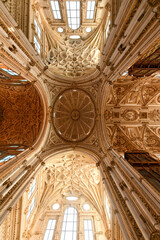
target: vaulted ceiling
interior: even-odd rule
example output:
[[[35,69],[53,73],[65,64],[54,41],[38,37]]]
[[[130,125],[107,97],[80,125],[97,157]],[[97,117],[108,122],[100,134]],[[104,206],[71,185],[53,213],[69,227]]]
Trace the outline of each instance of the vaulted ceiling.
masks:
[[[20,76],[12,76],[8,74],[3,71],[3,77],[2,74],[2,70],[1,69],[0,90],[0,126],[1,124],[0,145],[4,148],[10,145],[20,145],[25,147],[23,148],[27,148],[33,145],[39,134],[43,123],[43,119],[44,115],[43,106],[41,99],[35,87],[31,83],[27,82],[20,82],[25,80]]]
[[[160,150],[160,89],[159,76],[138,78],[133,77],[126,74],[126,76],[119,77],[113,84],[109,86],[106,92],[105,109],[104,116],[105,120],[106,134],[107,139],[114,148],[120,152],[124,152],[128,150],[134,150],[139,149],[148,151],[152,153],[158,153]]]
[[[50,71],[54,73],[55,75],[67,78],[75,78],[90,74],[94,72],[99,61],[102,48],[104,42],[106,37],[104,31],[109,24],[110,8],[109,0],[103,0],[101,1],[50,1],[46,2],[38,1],[34,1],[34,7],[35,13],[40,22],[45,30],[46,34],[46,40],[48,48],[46,63],[48,66]]]

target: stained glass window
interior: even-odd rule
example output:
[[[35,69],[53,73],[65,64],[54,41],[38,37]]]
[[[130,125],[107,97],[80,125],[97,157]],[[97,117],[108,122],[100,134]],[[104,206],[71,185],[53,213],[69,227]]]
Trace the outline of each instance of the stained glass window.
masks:
[[[2,70],[13,76],[19,75],[18,74],[9,69],[3,68],[1,68]]]

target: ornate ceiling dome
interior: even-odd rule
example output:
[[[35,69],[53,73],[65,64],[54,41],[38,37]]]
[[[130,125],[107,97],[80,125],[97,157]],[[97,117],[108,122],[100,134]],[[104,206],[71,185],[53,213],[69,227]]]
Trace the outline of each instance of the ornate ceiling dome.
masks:
[[[74,142],[76,141],[80,141],[86,138],[91,132],[94,126],[95,120],[95,108],[93,102],[91,98],[85,91],[78,89],[68,89],[70,90],[65,90],[58,98],[55,103],[53,111],[53,120],[54,126],[57,132],[60,136],[66,140]]]

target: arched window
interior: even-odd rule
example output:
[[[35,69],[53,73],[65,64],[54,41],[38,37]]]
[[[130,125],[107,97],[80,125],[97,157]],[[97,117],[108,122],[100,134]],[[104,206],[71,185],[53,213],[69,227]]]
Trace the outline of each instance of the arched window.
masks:
[[[68,207],[65,211],[64,214],[63,223],[62,225],[61,240],[77,240],[77,211],[76,209],[72,207]]]

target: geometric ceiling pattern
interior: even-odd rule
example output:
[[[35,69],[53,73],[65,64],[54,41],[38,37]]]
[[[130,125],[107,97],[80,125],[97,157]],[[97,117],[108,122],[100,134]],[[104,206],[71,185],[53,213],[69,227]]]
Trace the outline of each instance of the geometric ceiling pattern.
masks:
[[[105,121],[106,137],[111,146],[120,152],[124,152],[130,150],[142,149],[153,153],[158,153],[160,150],[160,88],[159,77],[145,77],[137,79],[131,76],[127,76],[118,78],[118,80],[108,87],[106,94],[105,106],[105,110],[104,115]]]
[[[40,203],[37,212],[36,217],[39,216],[39,217],[46,211],[48,206],[54,203],[55,201],[68,196],[76,196],[78,197],[83,196],[87,201],[91,202],[98,212],[103,218],[104,211],[102,203],[102,184],[99,171],[96,166],[96,162],[90,156],[80,152],[76,151],[69,151],[69,152],[62,154],[57,155],[48,159],[44,167],[41,171],[41,179],[43,179],[43,186],[40,191],[41,191]]]
[[[56,130],[59,135],[66,140],[74,142],[74,141],[78,141],[83,140],[89,135],[91,131],[94,126],[95,112],[94,105],[89,95],[85,92],[79,89],[70,89],[63,92],[56,101],[54,105],[53,114],[53,123]]]
[[[22,145],[26,147],[26,148],[31,146],[39,135],[43,121],[44,114],[43,110],[43,106],[39,94],[35,88],[32,84],[28,83],[29,84],[19,86],[17,85],[10,85],[0,84],[0,110],[1,114],[0,121],[0,146],[13,145]]]
[[[81,77],[94,72],[99,61],[102,48],[103,44],[102,43],[105,39],[104,30],[109,21],[108,21],[110,13],[109,5],[108,1],[103,0],[101,1],[97,1],[95,10],[92,19],[87,19],[87,2],[89,1],[68,1],[72,8],[73,14],[79,14],[74,11],[74,3],[76,2],[80,8],[80,16],[76,18],[74,15],[73,26],[80,17],[79,27],[73,29],[69,26],[69,22],[67,14],[66,5],[67,1],[58,1],[60,10],[58,18],[53,14],[52,7],[53,1],[47,1],[44,2],[37,0],[34,9],[36,16],[45,28],[46,40],[46,55],[45,62],[49,69],[54,75],[63,77],[68,78],[74,78]],[[59,28],[61,30],[59,33]],[[89,29],[89,32],[86,30]]]

